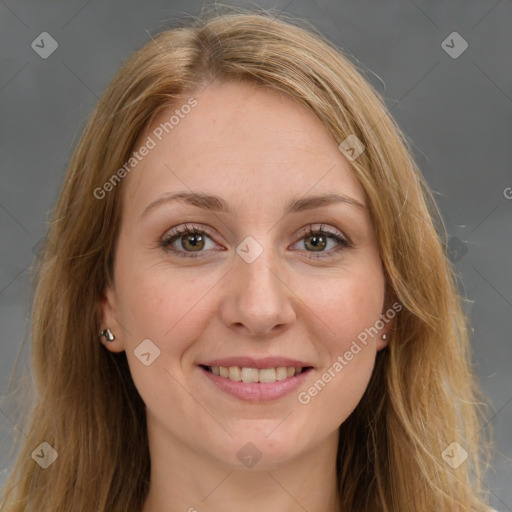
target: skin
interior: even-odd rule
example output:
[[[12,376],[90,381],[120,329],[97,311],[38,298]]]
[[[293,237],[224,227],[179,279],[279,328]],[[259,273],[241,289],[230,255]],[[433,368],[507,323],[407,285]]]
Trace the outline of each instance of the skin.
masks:
[[[152,470],[150,491],[142,511],[229,511],[241,510],[321,511],[339,509],[335,465],[339,427],[360,401],[373,371],[376,354],[387,343],[380,337],[391,329],[391,321],[307,404],[301,404],[296,395],[312,386],[367,326],[372,327],[389,306],[384,304],[385,279],[364,191],[324,126],[308,109],[289,97],[245,83],[233,82],[212,85],[192,95],[199,104],[125,177],[121,228],[117,243],[113,287],[106,290],[100,307],[103,319],[101,329],[109,327],[117,338],[104,346],[115,353],[125,349],[133,380],[146,406]],[[205,377],[197,364],[215,357],[245,356],[263,357],[273,355],[301,359],[314,367],[301,388],[269,403],[247,403],[222,392]],[[209,229],[200,257],[187,259],[167,253],[158,243],[174,227],[186,225]],[[222,197],[232,208],[233,214],[208,211],[177,201],[157,206],[141,218],[143,210],[159,197],[180,191],[211,193]],[[364,207],[341,203],[283,216],[283,208],[289,200],[336,192],[358,200]],[[335,252],[339,244],[328,236],[321,260],[308,257],[318,255],[304,229],[311,224],[347,236],[354,246]],[[237,246],[250,235],[264,248],[262,254],[249,264],[236,253]],[[146,367],[133,353],[143,339],[149,339],[160,349],[160,356]],[[236,454],[250,441],[262,456],[252,468],[245,467]],[[172,114],[176,106],[159,114],[150,128],[140,137],[137,149],[151,131]],[[175,250],[193,252],[186,236],[173,243]]]

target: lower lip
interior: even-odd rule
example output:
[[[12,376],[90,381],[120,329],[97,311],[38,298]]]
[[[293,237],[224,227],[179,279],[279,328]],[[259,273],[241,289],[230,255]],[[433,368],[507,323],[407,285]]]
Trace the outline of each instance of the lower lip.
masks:
[[[222,391],[241,400],[254,403],[261,403],[276,400],[297,389],[304,381],[312,370],[312,367],[293,377],[289,377],[283,380],[269,383],[245,383],[241,381],[234,381],[223,377],[217,376],[202,367],[199,367],[202,373],[218,388]]]

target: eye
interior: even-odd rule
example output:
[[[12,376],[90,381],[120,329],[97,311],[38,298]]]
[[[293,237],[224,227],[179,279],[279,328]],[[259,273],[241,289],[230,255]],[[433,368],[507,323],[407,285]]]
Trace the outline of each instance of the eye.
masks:
[[[204,228],[190,227],[187,225],[172,229],[158,244],[166,251],[180,257],[191,258],[200,257],[204,249],[215,249],[216,245],[212,238]],[[337,230],[332,231],[325,229],[322,225],[317,229],[313,229],[313,225],[309,225],[303,230],[301,239],[293,245],[297,245],[302,241],[305,252],[314,253],[307,256],[309,258],[315,259],[331,257],[336,253],[353,246],[352,243]],[[326,250],[330,243],[332,248]],[[211,245],[208,246],[209,241]]]
[[[310,258],[316,259],[330,257],[334,254],[352,246],[351,242],[338,231],[332,231],[325,229],[321,224],[318,229],[314,229],[312,225],[306,227],[307,231],[296,244],[302,242],[306,252],[317,253],[307,256]],[[329,245],[329,241],[331,241],[331,249],[327,251],[325,250]]]
[[[188,227],[186,224],[184,227],[180,227],[173,230],[169,233],[161,240],[160,245],[165,251],[170,252],[178,256],[191,258],[198,257],[203,250],[215,248],[215,244],[212,239],[204,229],[199,229],[195,227]],[[208,247],[208,240],[212,243],[213,247]]]

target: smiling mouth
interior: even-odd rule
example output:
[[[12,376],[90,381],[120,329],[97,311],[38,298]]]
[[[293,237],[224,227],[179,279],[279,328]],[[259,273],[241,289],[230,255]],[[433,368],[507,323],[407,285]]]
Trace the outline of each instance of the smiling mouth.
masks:
[[[277,381],[281,381],[292,378],[302,373],[309,371],[313,367],[289,367],[259,368],[232,366],[228,367],[199,365],[204,369],[214,375],[237,382],[250,383],[272,383]]]

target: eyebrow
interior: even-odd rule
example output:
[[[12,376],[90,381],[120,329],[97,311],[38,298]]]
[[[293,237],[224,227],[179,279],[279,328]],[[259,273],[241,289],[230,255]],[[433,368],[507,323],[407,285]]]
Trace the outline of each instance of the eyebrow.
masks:
[[[149,204],[142,213],[141,218],[161,205],[176,201],[180,201],[205,210],[230,214],[234,213],[225,200],[216,195],[188,192],[183,191],[171,195],[166,194]],[[289,201],[284,210],[284,215],[310,210],[327,206],[334,204],[343,203],[355,206],[362,209],[366,209],[365,205],[354,198],[340,194],[332,194],[311,196]]]

